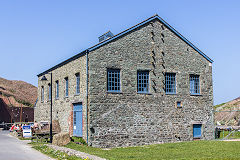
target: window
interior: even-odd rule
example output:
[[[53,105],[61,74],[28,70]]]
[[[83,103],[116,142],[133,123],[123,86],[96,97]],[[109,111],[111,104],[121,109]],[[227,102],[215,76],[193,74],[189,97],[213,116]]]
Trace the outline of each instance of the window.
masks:
[[[68,97],[69,93],[69,89],[68,91],[69,87],[68,88],[69,84],[68,77],[66,77],[65,80],[65,97]]]
[[[137,87],[138,85],[137,90],[139,93],[148,93],[149,91],[149,71],[138,71],[137,74],[137,84],[138,82]]]
[[[182,106],[182,102],[181,101],[177,101],[176,105],[178,109],[179,108],[180,108],[184,107]]]
[[[80,94],[80,74],[78,73],[74,75],[76,75],[76,94]]]
[[[44,102],[44,86],[42,86],[41,89],[41,102]]]
[[[175,81],[176,74],[174,73],[166,73],[165,76],[165,92],[168,94],[176,94],[176,81],[175,83],[176,79]]]
[[[56,83],[56,95],[55,95],[57,100],[58,98],[59,100],[59,81],[58,80],[54,83]]]
[[[200,86],[199,79],[199,75],[190,75],[190,94],[200,94]]]
[[[74,111],[73,122],[75,126],[76,124],[76,112],[78,111]]]
[[[28,122],[28,115],[26,114],[25,122]]]
[[[51,84],[49,82],[48,86],[49,94],[48,93],[49,97],[49,100],[51,100]]]
[[[108,69],[107,72],[107,91],[114,92],[120,92],[120,69]]]

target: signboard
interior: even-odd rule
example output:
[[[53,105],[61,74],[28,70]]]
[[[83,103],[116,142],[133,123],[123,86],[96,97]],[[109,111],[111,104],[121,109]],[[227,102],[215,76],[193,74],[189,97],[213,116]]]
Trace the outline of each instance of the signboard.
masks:
[[[29,125],[25,125],[27,126],[22,126],[23,133],[23,137],[32,137],[32,133],[31,126]]]

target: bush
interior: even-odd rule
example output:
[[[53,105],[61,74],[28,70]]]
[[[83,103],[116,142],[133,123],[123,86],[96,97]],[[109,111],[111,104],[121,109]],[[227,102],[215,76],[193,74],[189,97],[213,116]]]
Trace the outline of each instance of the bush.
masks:
[[[81,137],[71,137],[71,140],[74,142],[78,142],[84,145],[87,145],[86,141]]]
[[[17,99],[17,102],[30,107],[34,107],[33,106],[30,102],[24,101],[26,100]]]

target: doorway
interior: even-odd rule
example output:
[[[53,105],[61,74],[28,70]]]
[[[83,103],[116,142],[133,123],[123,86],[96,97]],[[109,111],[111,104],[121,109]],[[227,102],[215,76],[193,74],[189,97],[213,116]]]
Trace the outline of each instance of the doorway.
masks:
[[[82,103],[75,103],[77,104],[73,104],[73,136],[80,137],[82,137],[82,126],[83,128],[82,121],[83,123],[82,118],[83,120],[82,111]]]

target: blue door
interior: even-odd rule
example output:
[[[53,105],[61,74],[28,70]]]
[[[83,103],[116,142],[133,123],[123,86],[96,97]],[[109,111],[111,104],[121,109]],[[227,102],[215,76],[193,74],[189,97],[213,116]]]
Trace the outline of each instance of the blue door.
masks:
[[[82,104],[80,103],[76,104],[74,104],[73,111],[73,136],[82,137]]]
[[[201,136],[201,134],[202,124],[193,124],[193,137],[196,138],[200,138]]]

